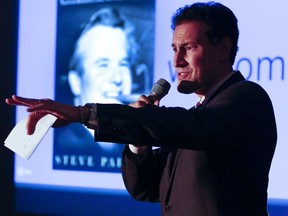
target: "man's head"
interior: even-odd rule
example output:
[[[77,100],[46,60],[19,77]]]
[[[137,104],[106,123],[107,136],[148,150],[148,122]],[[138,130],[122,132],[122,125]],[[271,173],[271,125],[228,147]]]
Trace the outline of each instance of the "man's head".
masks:
[[[80,104],[84,104],[90,101],[105,103],[117,103],[121,102],[117,98],[123,95],[127,95],[131,93],[132,85],[132,81],[131,66],[135,63],[136,53],[138,50],[138,46],[135,40],[133,26],[123,19],[115,9],[111,8],[104,8],[94,13],[85,27],[76,43],[75,49],[70,64],[70,70],[68,76],[69,83],[73,94],[75,95],[75,103]]]
[[[236,17],[230,9],[219,3],[211,2],[205,3],[197,3],[178,9],[172,17],[172,24],[171,26],[174,31],[173,38],[172,47],[174,51],[174,65],[178,74],[178,91],[184,93],[191,93],[195,91],[198,94],[204,94],[219,81],[230,71],[232,71],[232,66],[235,60],[237,49],[238,38],[239,34]]]

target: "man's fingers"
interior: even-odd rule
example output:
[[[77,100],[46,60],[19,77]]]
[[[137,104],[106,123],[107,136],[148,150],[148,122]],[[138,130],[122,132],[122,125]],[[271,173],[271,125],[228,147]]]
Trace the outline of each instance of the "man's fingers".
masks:
[[[158,100],[157,99],[154,103],[154,105],[159,106],[160,105],[160,101]]]
[[[34,99],[21,97],[14,95],[13,94],[12,98],[14,101],[19,103],[28,107],[35,106],[41,103],[41,100],[37,99]]]
[[[11,105],[21,105],[12,99],[8,98],[4,101],[8,104]]]
[[[4,101],[8,104],[11,105],[20,105],[29,107],[34,106],[38,104],[40,100],[34,99],[25,98],[14,95],[13,94],[12,98],[8,98]]]
[[[28,115],[27,129],[27,133],[28,135],[32,135],[35,131],[36,126],[38,122],[42,117],[46,115],[46,113],[36,112],[37,111],[30,113],[29,117]]]
[[[138,100],[139,101],[141,101],[145,103],[146,104],[151,104],[151,100],[149,99],[150,98],[144,95],[141,95]]]

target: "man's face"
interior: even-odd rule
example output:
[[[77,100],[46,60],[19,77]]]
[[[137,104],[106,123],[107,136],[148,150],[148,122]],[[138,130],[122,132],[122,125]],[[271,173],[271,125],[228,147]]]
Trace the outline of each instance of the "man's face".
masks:
[[[126,36],[123,30],[119,28],[114,28],[106,26],[96,26],[86,33],[79,44],[79,52],[82,57],[82,63],[83,75],[80,82],[81,84],[79,97],[82,104],[90,102],[109,103],[121,103],[117,98],[123,95],[127,95],[131,93],[131,87],[132,83],[131,76],[131,67],[128,54],[128,45]]]
[[[204,23],[196,21],[186,21],[176,26],[173,36],[172,47],[174,51],[174,66],[177,72],[178,84],[178,91],[182,93],[190,93],[205,94],[219,79],[217,74],[219,65],[217,46],[213,46],[209,41],[207,36],[205,33],[207,27]]]

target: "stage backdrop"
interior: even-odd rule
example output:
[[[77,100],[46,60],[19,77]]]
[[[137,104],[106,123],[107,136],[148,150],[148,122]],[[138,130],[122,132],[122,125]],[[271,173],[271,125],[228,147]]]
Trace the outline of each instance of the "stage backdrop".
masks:
[[[172,65],[173,55],[171,47],[172,32],[170,28],[170,19],[173,12],[179,7],[194,2],[182,0],[172,1],[160,0],[150,1],[144,0],[116,1],[68,0],[64,1],[48,0],[20,0],[17,91],[18,95],[35,98],[50,98],[73,103],[72,95],[68,86],[58,86],[68,81],[63,74],[68,73],[69,59],[72,54],[78,27],[97,9],[101,6],[117,6],[138,28],[137,36],[140,43],[140,51],[145,54],[137,57],[137,61],[146,74],[147,86],[161,78],[167,79],[172,85],[170,92],[160,103],[166,106],[182,106],[188,108],[194,105],[197,99],[194,95],[179,95],[176,90],[176,75]],[[120,215],[150,215],[159,215],[159,206],[139,203],[131,200],[124,187],[121,175],[117,169],[111,171],[99,168],[91,169],[87,168],[89,157],[85,152],[80,155],[76,155],[68,151],[57,158],[59,148],[54,142],[57,129],[51,129],[43,140],[30,160],[26,161],[16,156],[15,163],[15,179],[17,199],[17,209],[21,211],[76,215],[86,211],[85,215],[91,215],[105,211],[102,215],[112,215],[116,212]],[[241,71],[247,79],[257,82],[267,91],[273,102],[277,120],[278,134],[278,143],[270,174],[270,180],[268,194],[270,203],[285,203],[288,198],[288,174],[287,169],[288,141],[287,124],[288,116],[286,111],[288,86],[287,80],[288,20],[288,2],[284,0],[249,0],[237,1],[221,0],[220,2],[231,8],[235,13],[238,19],[240,32],[239,49],[234,68]],[[17,108],[16,122],[28,115],[24,108]],[[117,167],[117,159],[108,157],[109,164]],[[107,203],[112,200],[117,206],[111,209]],[[145,89],[130,93],[132,96],[142,92],[147,93]],[[30,194],[29,202],[23,196],[28,190]],[[30,202],[32,198],[37,200],[37,205]],[[49,195],[49,204],[47,199],[42,194]],[[62,164],[56,167],[60,159]],[[134,74],[134,82],[138,81]],[[73,170],[75,164],[80,165]],[[69,206],[66,202],[69,197]]]

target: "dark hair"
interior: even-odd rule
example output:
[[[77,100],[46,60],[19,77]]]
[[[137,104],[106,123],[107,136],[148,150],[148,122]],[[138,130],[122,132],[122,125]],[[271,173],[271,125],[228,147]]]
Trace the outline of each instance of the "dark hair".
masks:
[[[227,7],[221,4],[216,2],[211,1],[204,3],[195,3],[191,5],[187,5],[179,9],[173,14],[171,24],[171,28],[175,31],[176,26],[180,24],[184,21],[194,20],[202,22],[208,26],[208,29],[206,33],[211,43],[215,45],[221,41],[225,37],[229,37],[232,41],[232,49],[230,55],[230,62],[233,66],[238,48],[237,46],[238,42],[239,32],[237,23],[237,19],[232,11]]]

